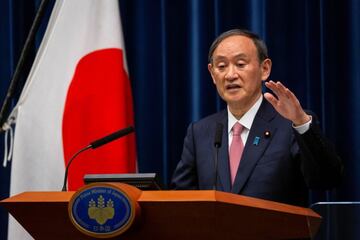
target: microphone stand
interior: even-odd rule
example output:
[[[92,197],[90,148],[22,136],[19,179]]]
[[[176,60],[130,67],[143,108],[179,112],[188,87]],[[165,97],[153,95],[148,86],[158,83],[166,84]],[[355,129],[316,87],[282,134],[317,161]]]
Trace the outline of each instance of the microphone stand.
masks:
[[[215,166],[215,178],[214,183],[213,190],[216,190],[217,183],[218,173],[218,155],[220,146],[218,145],[216,145],[215,148],[216,149],[215,152],[216,150],[215,157],[215,162],[214,160]]]
[[[89,145],[86,147],[81,149],[72,156],[69,161],[66,167],[64,179],[62,190],[64,192],[68,191],[67,190],[66,183],[67,183],[68,173],[69,168],[73,160],[81,153],[91,148],[93,146]]]
[[[215,176],[213,190],[216,190],[217,185],[218,171],[218,160],[219,148],[221,147],[222,143],[223,126],[221,123],[217,123],[214,142],[215,152],[216,150],[214,163],[215,167]]]
[[[95,149],[113,141],[117,139],[127,135],[131,133],[135,130],[133,126],[128,127],[120,130],[113,133],[102,138],[92,142],[87,146],[86,147],[81,149],[72,156],[66,166],[64,180],[63,184],[62,191],[67,191],[66,185],[68,176],[68,171],[71,164],[74,159],[81,153],[91,148]]]

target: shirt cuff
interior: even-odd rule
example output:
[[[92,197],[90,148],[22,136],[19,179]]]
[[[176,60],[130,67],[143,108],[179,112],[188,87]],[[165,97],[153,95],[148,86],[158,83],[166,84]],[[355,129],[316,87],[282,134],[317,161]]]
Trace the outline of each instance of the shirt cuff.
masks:
[[[293,123],[292,126],[299,134],[303,134],[307,131],[309,130],[310,126],[310,125],[312,122],[312,117],[310,114],[310,120],[307,122],[301,125],[297,126],[296,127]]]

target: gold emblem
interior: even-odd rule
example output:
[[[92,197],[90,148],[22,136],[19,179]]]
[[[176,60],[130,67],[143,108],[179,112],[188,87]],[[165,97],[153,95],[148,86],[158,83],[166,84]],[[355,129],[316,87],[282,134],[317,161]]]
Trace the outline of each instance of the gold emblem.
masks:
[[[110,198],[107,202],[105,207],[105,200],[102,195],[100,195],[97,200],[97,204],[92,198],[89,202],[88,215],[91,219],[95,219],[97,223],[101,225],[105,224],[107,220],[112,219],[114,216],[114,204],[112,200]]]

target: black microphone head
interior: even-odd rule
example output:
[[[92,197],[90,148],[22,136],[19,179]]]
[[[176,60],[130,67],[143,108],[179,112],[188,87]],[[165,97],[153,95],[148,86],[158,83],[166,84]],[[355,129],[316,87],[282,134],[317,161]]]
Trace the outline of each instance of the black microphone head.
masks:
[[[223,124],[219,123],[217,123],[216,128],[214,143],[214,145],[216,148],[220,148],[222,144],[222,138],[223,128]]]
[[[120,130],[102,138],[97,140],[90,143],[90,147],[94,149],[106,144],[117,139],[127,135],[133,132],[134,132],[134,127],[130,126],[128,127]]]

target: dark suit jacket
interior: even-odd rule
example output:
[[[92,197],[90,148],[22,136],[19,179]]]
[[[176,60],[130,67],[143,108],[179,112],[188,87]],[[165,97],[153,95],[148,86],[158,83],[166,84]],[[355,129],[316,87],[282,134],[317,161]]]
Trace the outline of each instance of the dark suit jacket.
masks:
[[[294,130],[290,121],[279,115],[271,105],[264,99],[256,115],[247,139],[233,187],[231,186],[230,179],[227,126],[228,122],[227,109],[189,125],[184,142],[182,157],[173,175],[172,186],[176,189],[213,189],[215,182],[215,153],[214,140],[217,122],[223,124],[222,145],[219,150],[218,165],[218,177],[216,183],[217,190],[297,205],[303,206],[307,205],[308,188],[320,188],[327,189],[332,187],[338,183],[342,174],[342,166],[341,161],[334,151],[332,147],[321,134],[315,116],[309,130],[301,135]],[[265,131],[271,132],[269,138],[264,135]],[[256,136],[260,138],[257,144],[254,140]]]

